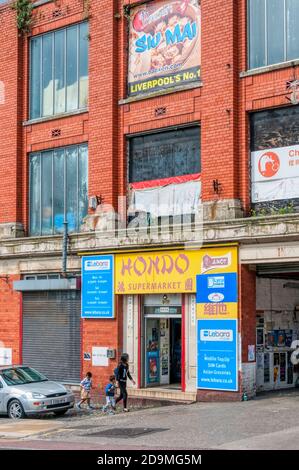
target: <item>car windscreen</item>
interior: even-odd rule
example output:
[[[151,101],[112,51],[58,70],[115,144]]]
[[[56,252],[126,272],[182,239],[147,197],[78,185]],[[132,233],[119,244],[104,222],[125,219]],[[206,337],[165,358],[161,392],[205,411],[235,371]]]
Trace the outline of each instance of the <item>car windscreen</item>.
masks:
[[[29,367],[16,367],[14,368],[13,367],[2,370],[1,374],[3,378],[7,385],[18,385],[41,382],[49,380],[46,377],[35,370]]]

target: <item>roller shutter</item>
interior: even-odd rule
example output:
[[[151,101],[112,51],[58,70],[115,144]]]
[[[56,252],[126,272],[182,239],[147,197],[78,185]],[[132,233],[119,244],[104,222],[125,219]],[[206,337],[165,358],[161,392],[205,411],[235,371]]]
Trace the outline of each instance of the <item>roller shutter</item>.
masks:
[[[33,367],[44,374],[50,379],[60,381],[66,383],[78,383],[80,379],[81,347],[80,330],[81,300],[80,291],[41,291],[37,292],[23,292],[23,364]]]

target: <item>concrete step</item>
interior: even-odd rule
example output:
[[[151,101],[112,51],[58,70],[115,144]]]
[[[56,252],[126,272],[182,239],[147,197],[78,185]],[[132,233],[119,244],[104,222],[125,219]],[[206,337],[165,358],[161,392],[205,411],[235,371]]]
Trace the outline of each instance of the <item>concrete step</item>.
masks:
[[[175,390],[175,389],[156,387],[158,388],[149,388],[139,389],[131,388],[128,390],[130,397],[138,399],[154,400],[176,402],[187,403],[191,403],[196,402],[196,392],[183,392],[180,390]]]

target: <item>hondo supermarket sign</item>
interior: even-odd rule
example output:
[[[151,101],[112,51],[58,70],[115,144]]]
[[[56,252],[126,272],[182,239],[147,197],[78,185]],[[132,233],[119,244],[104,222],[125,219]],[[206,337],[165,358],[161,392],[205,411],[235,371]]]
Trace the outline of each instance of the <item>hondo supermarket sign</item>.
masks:
[[[299,197],[299,145],[269,149],[260,151],[252,152],[251,156],[252,164],[252,202],[261,202],[265,201],[290,199]]]
[[[136,254],[115,255],[115,294],[140,294],[163,293],[196,293],[196,277],[198,274],[213,273],[237,272],[237,248],[233,247],[222,247],[220,248],[210,248],[198,250],[182,250],[151,252],[149,253],[145,252]]]
[[[200,80],[201,45],[200,41],[201,33],[200,9],[199,0],[163,0],[152,2],[132,8],[130,12],[129,57],[128,86],[130,96],[157,91],[186,84]]]

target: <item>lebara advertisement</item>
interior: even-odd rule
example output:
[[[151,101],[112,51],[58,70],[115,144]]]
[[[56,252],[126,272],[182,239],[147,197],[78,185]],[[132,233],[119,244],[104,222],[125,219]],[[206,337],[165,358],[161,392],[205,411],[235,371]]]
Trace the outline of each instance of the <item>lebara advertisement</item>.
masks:
[[[199,0],[164,0],[139,6],[131,9],[130,18],[128,90],[129,96],[153,92],[186,84],[200,80],[201,46],[201,27],[200,4]]]
[[[202,389],[233,391],[238,391],[237,347],[237,342],[238,326],[236,320],[200,320],[197,325],[198,343],[198,355],[197,362],[198,366],[197,377],[197,388]]]

